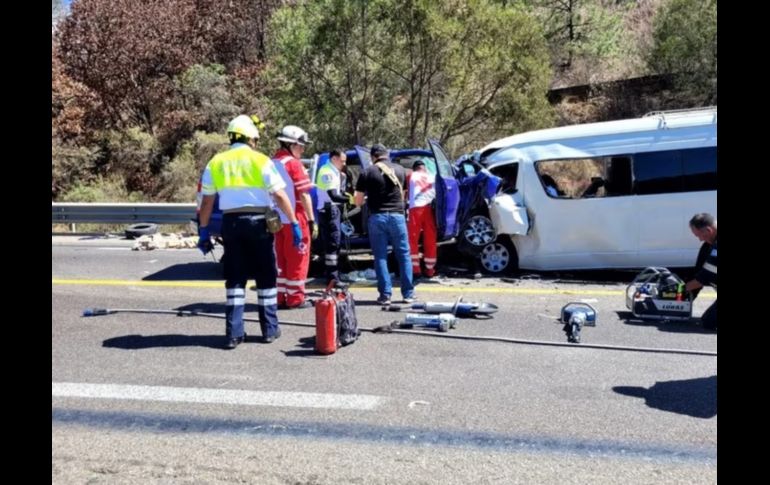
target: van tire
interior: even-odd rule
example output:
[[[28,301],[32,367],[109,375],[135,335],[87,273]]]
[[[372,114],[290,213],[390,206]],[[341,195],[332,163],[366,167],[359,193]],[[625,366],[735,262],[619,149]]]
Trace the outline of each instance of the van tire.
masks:
[[[125,229],[125,237],[128,239],[133,239],[145,235],[151,235],[157,233],[158,229],[158,225],[153,223],[141,223],[137,224],[134,224]]]
[[[496,275],[509,275],[514,273],[518,268],[518,256],[514,245],[509,235],[501,235],[495,241],[484,246],[479,255],[479,261],[482,268],[487,274]]]

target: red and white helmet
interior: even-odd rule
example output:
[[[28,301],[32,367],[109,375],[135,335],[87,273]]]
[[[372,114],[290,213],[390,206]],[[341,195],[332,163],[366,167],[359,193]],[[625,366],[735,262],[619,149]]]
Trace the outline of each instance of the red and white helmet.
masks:
[[[304,130],[297,126],[292,125],[288,125],[283,127],[281,131],[277,136],[277,140],[285,142],[304,146],[311,143],[307,134]]]

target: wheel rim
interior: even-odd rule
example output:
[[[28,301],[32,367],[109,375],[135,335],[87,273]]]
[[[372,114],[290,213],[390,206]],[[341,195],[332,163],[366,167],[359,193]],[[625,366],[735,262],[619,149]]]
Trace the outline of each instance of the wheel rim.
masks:
[[[511,255],[508,249],[503,245],[499,243],[493,243],[486,246],[482,251],[480,256],[482,266],[488,271],[494,273],[501,272],[507,268],[511,259]]]
[[[495,240],[495,231],[490,219],[483,216],[473,216],[468,222],[463,233],[466,240],[471,244],[477,246],[484,246]]]

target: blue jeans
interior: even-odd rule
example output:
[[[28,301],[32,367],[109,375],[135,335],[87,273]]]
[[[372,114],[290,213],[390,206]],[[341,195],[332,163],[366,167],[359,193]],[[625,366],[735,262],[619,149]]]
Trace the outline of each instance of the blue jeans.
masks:
[[[405,218],[403,214],[387,213],[370,214],[368,221],[368,231],[370,243],[374,257],[378,291],[381,296],[392,296],[392,284],[387,265],[387,246],[391,244],[399,266],[401,292],[404,299],[414,297],[413,277],[408,240],[408,236]]]

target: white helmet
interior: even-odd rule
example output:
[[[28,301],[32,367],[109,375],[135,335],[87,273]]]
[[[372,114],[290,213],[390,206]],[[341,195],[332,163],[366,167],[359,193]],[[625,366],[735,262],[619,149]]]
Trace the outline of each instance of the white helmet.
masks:
[[[239,115],[230,122],[227,128],[227,133],[233,133],[241,135],[249,139],[259,139],[259,131],[250,117],[246,115]]]
[[[311,143],[306,132],[298,126],[288,125],[283,127],[281,131],[277,136],[277,140],[294,144],[295,143],[304,146]]]

